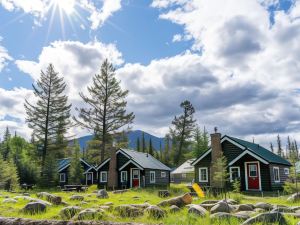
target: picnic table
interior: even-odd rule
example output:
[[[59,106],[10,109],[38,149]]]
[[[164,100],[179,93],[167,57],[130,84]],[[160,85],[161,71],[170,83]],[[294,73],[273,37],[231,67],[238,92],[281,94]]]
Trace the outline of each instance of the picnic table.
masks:
[[[21,189],[27,190],[31,189],[32,190],[34,185],[33,184],[29,184],[23,183],[25,184],[21,184]]]
[[[88,187],[85,185],[80,185],[73,184],[69,185],[64,185],[64,187],[63,191],[75,191],[79,192],[86,191]]]

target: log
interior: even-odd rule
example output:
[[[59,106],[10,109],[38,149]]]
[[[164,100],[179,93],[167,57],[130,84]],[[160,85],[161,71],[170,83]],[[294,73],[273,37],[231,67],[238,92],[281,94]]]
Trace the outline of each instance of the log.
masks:
[[[162,201],[157,205],[163,207],[168,206],[175,205],[179,207],[182,207],[186,205],[191,204],[193,199],[192,200],[192,196],[188,193],[184,194],[184,195],[177,197]]]

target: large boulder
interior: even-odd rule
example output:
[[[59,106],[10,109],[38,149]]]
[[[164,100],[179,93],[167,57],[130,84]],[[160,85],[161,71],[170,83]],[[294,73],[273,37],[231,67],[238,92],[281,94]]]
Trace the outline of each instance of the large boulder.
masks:
[[[210,211],[212,215],[213,214],[218,212],[222,212],[231,213],[234,209],[231,205],[226,202],[222,201],[216,204],[216,205],[212,207]]]
[[[158,206],[162,206],[163,207],[168,206],[175,205],[179,207],[182,207],[186,205],[191,204],[193,200],[191,195],[189,194],[191,193],[187,193],[183,195],[178,197],[173,198],[166,200],[163,201],[158,204]]]
[[[45,212],[47,207],[46,205],[40,202],[31,202],[27,203],[23,209],[23,212],[29,214],[33,214],[31,215],[35,214]]]
[[[209,212],[208,211],[199,205],[193,205],[188,209],[188,213],[197,215],[202,217],[207,216],[205,215]]]
[[[102,189],[98,191],[97,194],[97,198],[102,198],[100,199],[109,198],[107,191],[104,189]]]
[[[271,204],[262,202],[258,202],[260,203],[257,203],[253,206],[256,208],[262,209],[266,211],[269,211],[273,209],[273,206]]]
[[[291,202],[295,202],[300,200],[300,191],[299,193],[296,193],[292,194],[290,197],[289,196],[287,200]]]
[[[67,206],[69,207],[62,208],[60,212],[60,214],[63,219],[67,219],[68,220],[75,216],[76,214],[80,212],[81,208],[77,206]]]
[[[240,220],[245,220],[249,218],[249,216],[242,215],[236,214],[232,214],[224,212],[217,212],[219,213],[211,214],[210,218],[213,220],[222,220],[224,219],[229,220],[233,218]]]
[[[286,225],[287,223],[284,217],[281,213],[275,212],[268,212],[266,213],[262,213],[250,218],[245,221],[242,225],[249,225],[258,223],[265,224],[271,224],[275,223],[281,225]]]
[[[120,205],[115,208],[115,211],[117,211],[121,217],[135,217],[143,215],[143,211],[140,209],[131,205],[127,204],[123,205]]]
[[[84,199],[84,196],[78,195],[72,195],[70,198],[70,200],[81,201],[85,200]]]
[[[100,209],[96,210],[96,209],[87,208],[89,209],[85,209],[79,212],[78,217],[77,215],[78,220],[98,220],[102,218],[104,213],[104,211]]]
[[[253,211],[254,210],[254,206],[250,204],[240,204],[239,206],[238,204],[236,211]]]
[[[164,210],[163,211],[160,207],[152,205],[148,207],[145,210],[151,218],[159,219],[165,217],[166,214]]]
[[[40,192],[36,194],[38,198],[45,198],[47,201],[52,203],[53,204],[57,205],[61,204],[62,200],[63,199],[59,196],[56,196],[56,195],[45,192]]]
[[[8,198],[6,199],[5,199],[1,202],[4,203],[9,203],[13,204],[17,203],[17,200],[16,199]]]

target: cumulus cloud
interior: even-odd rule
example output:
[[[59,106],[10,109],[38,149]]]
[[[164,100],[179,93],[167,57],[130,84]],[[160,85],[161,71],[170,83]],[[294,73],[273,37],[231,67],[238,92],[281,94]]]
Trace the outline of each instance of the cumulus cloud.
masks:
[[[13,59],[9,54],[6,48],[0,45],[0,72],[2,71],[5,66],[6,66],[9,61],[13,60]],[[2,39],[0,35],[0,43]]]
[[[105,21],[117,11],[121,9],[121,0],[103,0],[101,4],[96,4],[97,1],[87,0],[73,0],[69,1],[71,5],[66,7],[78,7],[84,10],[89,13],[88,19],[91,23],[91,29],[97,29],[102,26]],[[55,8],[58,0],[1,0],[0,3],[2,7],[9,11],[22,11],[27,14],[31,14],[34,18],[35,24],[40,24],[43,20],[47,19],[49,12]]]

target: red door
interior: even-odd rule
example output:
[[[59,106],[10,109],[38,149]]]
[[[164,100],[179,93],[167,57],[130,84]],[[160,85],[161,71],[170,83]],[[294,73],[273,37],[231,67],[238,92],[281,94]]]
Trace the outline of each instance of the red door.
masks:
[[[140,171],[137,169],[133,169],[132,172],[132,187],[139,187],[140,185]]]
[[[248,163],[247,165],[247,169],[248,185],[248,189],[252,189],[257,190],[259,189],[259,185],[260,181],[259,182],[260,177],[258,167],[258,163]]]

